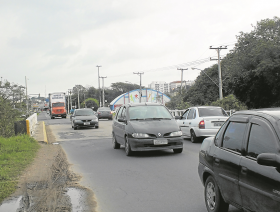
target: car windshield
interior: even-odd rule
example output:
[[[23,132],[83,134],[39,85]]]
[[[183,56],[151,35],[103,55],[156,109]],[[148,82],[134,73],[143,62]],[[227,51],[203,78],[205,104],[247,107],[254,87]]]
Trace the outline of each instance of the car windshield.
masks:
[[[214,108],[198,108],[199,113],[199,117],[215,116],[226,116],[226,117],[228,116],[226,112],[221,108],[217,108],[213,107]]]
[[[64,105],[64,103],[53,103],[53,107],[63,107]]]
[[[76,116],[89,116],[94,115],[94,112],[91,110],[76,110],[75,113]]]
[[[99,108],[98,111],[111,111],[111,109],[106,107],[107,108]]]
[[[171,119],[172,117],[168,110],[163,106],[157,105],[153,106],[139,106],[129,107],[129,114],[130,120],[134,120],[153,119]]]

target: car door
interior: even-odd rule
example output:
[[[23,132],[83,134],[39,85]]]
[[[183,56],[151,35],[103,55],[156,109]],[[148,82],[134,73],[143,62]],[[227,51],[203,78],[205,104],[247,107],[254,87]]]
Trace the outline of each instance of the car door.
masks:
[[[280,210],[280,170],[274,167],[265,166],[257,164],[257,156],[262,153],[268,153],[279,154],[279,142],[274,130],[271,124],[266,120],[259,117],[251,118],[250,125],[250,132],[248,136],[248,141],[246,147],[246,155],[241,159],[240,166],[240,175],[239,182],[241,195],[243,202],[243,206],[248,209],[252,211],[271,212]]]
[[[119,122],[120,129],[119,133],[120,131],[120,138],[119,142],[124,145],[125,144],[125,140],[126,128],[127,122]],[[121,118],[126,121],[127,120],[126,111],[126,107],[124,106],[121,114]]]
[[[248,125],[248,118],[235,116],[229,121],[227,127],[226,125],[225,130],[222,135],[221,146],[217,148],[214,153],[213,164],[214,173],[222,195],[226,201],[238,207],[242,206],[242,201],[241,197],[238,183],[239,177],[239,171],[241,156],[241,152],[244,138]]]
[[[180,119],[177,120],[177,122],[179,126],[180,127],[184,137],[185,136],[187,135],[186,121],[187,123],[187,117],[189,110],[188,108],[183,114]]]
[[[186,134],[189,138],[190,136],[190,129],[192,125],[192,122],[194,118],[194,116],[196,113],[195,108],[191,108],[187,115],[187,120],[185,122]]]
[[[121,127],[122,125],[121,124],[118,120],[121,116],[121,114],[123,107],[120,107],[117,114],[116,115],[115,119],[113,121],[113,132],[118,143],[119,141],[120,143]]]

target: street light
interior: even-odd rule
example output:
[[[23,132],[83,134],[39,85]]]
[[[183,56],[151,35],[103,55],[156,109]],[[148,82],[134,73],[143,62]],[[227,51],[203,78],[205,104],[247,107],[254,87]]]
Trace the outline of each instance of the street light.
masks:
[[[200,69],[196,68],[191,68],[192,70],[196,70],[194,69],[202,71],[215,85],[219,88],[219,87],[207,74],[207,73]]]
[[[103,67],[98,65],[96,66],[98,69],[98,80],[99,94],[99,106],[101,103],[101,99],[100,86],[100,82],[99,71],[99,67]]]

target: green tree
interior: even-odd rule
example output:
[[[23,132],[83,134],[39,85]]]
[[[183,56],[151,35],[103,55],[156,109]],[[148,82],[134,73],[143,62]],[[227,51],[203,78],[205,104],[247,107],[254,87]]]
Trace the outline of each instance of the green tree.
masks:
[[[98,109],[99,105],[99,101],[96,99],[92,98],[89,98],[85,100],[81,105],[83,107],[85,106],[87,108],[93,108],[93,106],[95,111]]]
[[[246,110],[247,108],[247,106],[243,103],[238,100],[233,94],[231,94],[221,99],[223,100],[218,100],[211,103],[211,106],[217,106],[221,107],[226,110],[235,110],[237,111],[242,110]]]
[[[238,41],[233,49],[222,62],[222,68],[229,77],[230,78],[223,83],[238,99],[246,104],[248,108],[258,108],[278,106],[280,105],[280,29],[280,19],[276,16],[275,18],[262,20],[255,25],[251,32],[247,33],[242,32],[237,37]]]

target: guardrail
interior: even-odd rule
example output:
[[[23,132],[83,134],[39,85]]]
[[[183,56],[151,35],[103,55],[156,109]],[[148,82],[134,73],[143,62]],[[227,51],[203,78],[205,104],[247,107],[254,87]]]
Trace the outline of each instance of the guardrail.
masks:
[[[27,118],[26,121],[26,127],[27,133],[28,135],[32,135],[34,133],[37,122],[37,113],[34,113],[34,114]]]

